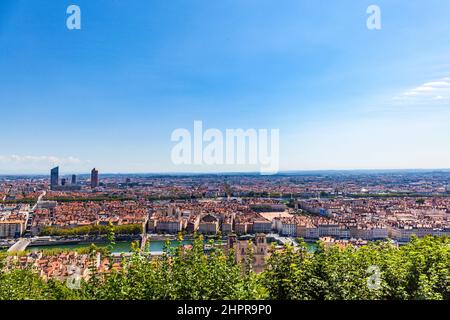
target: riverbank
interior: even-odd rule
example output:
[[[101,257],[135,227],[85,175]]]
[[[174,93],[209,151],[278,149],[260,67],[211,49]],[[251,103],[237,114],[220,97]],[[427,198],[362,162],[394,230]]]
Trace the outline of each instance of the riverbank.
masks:
[[[26,249],[27,252],[37,251],[52,250],[63,250],[68,251],[80,249],[87,249],[93,244],[101,248],[105,248],[110,245],[106,242],[82,242],[84,243],[70,244],[55,244],[53,245],[31,246]],[[169,247],[175,248],[180,245],[180,241],[175,239],[168,239],[160,240],[150,239],[147,246],[147,251],[152,252],[163,252],[166,245],[168,242]],[[132,241],[118,241],[111,249],[112,253],[127,253],[131,252]],[[313,253],[317,248],[317,244],[310,242],[312,243],[307,243],[308,250]],[[189,245],[193,243],[193,239],[184,239],[181,243],[181,245]],[[208,239],[204,241],[207,243]]]
[[[53,250],[57,250],[70,251],[81,249],[87,249],[93,244],[100,248],[106,248],[110,245],[106,242],[82,242],[84,243],[70,244],[61,244],[35,246],[31,246],[26,249],[26,252]],[[159,253],[164,251],[166,245],[173,248],[177,247],[181,245],[189,245],[193,243],[193,240],[185,240],[181,241],[173,239],[171,240],[153,240],[148,241],[147,249],[146,251],[155,253]],[[110,247],[112,253],[127,253],[131,252],[132,245],[133,241],[119,241]]]
[[[80,249],[88,249],[93,243],[95,246],[105,248],[109,246],[109,241],[105,235],[98,235],[94,236],[67,237],[41,237],[33,239],[32,243],[27,248],[25,252],[49,250],[63,250],[68,251]],[[176,235],[152,234],[148,234],[147,239],[148,243],[147,247],[150,252],[163,252],[167,242],[171,248],[181,245]],[[132,247],[132,243],[137,241],[140,243],[141,239],[141,235],[116,235],[115,244],[112,248],[112,253],[129,253]],[[194,237],[193,235],[184,235],[181,243],[184,245],[192,244]],[[317,249],[316,241],[307,241],[308,250],[312,252]],[[204,236],[205,243],[211,240],[218,240],[213,236]],[[238,237],[243,240],[252,239],[253,235]],[[7,252],[8,246],[0,247],[0,252]],[[268,243],[276,242],[280,243],[268,236]],[[222,242],[226,243],[228,237],[222,237]]]

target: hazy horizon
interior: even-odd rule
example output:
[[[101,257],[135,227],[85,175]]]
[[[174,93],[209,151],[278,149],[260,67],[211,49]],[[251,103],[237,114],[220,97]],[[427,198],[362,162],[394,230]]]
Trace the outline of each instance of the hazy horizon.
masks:
[[[450,168],[431,168],[427,169],[421,168],[417,168],[397,169],[394,168],[390,169],[329,169],[307,170],[281,170],[272,176],[287,175],[306,174],[311,174],[315,173],[319,174],[324,173],[404,173],[419,173],[450,172]],[[219,171],[203,172],[103,172],[99,171],[99,174],[104,176],[113,175],[125,176],[130,175],[167,176],[188,176],[211,175],[253,175],[270,176],[272,175],[261,175],[261,173],[257,171],[248,171],[232,172],[234,171],[224,172]],[[42,172],[38,173],[4,173],[0,172],[0,177],[11,176],[50,176],[50,168],[47,173]],[[80,176],[89,176],[91,172],[68,172],[62,171],[60,166],[59,176],[69,176],[73,174]]]

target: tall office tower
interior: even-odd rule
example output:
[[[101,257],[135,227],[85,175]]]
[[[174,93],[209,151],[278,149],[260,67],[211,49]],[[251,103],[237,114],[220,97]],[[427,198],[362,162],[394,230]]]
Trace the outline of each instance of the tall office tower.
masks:
[[[66,178],[62,178],[61,181],[61,185],[64,186],[66,185],[66,180],[67,182]]]
[[[74,185],[77,183],[77,179],[76,175],[72,175],[71,180],[71,184]]]
[[[95,188],[98,187],[99,183],[98,173],[98,169],[97,171],[94,167],[94,169],[92,169],[91,174],[91,188]]]
[[[54,167],[56,168],[51,169],[50,178],[50,186],[51,190],[58,186],[59,178],[59,167]]]

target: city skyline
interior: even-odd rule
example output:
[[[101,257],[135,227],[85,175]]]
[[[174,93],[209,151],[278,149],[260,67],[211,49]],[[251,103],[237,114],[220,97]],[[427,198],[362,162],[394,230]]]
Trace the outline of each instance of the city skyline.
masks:
[[[443,173],[450,172],[450,168],[402,168],[380,169],[368,168],[370,169],[328,169],[306,170],[281,170],[272,176],[312,174],[335,174],[343,173],[347,174],[358,173],[365,174],[378,173],[382,174],[397,173],[431,173],[436,172]],[[215,175],[235,176],[244,175],[261,175],[261,173],[257,171],[223,171],[201,172],[177,171],[169,172],[102,172],[101,176],[174,176],[190,176]],[[83,171],[74,171],[62,170],[58,177],[63,177],[70,181],[74,175],[78,180],[78,177],[90,177],[92,173],[90,169]],[[16,173],[0,173],[0,177],[22,177],[37,177],[52,176],[48,172]]]
[[[387,169],[449,169],[450,151],[446,146],[450,138],[450,45],[443,41],[450,32],[448,17],[449,3],[412,1],[400,4],[378,1],[382,19],[382,30],[368,30],[366,9],[372,2],[319,5],[315,2],[286,1],[282,4],[266,1],[207,3],[186,3],[177,1],[170,6],[154,1],[117,2],[101,1],[94,3],[83,0],[75,1],[82,11],[82,29],[69,31],[66,27],[68,1],[48,2],[7,0],[0,3],[0,45],[6,49],[0,52],[0,90],[4,135],[0,145],[0,174],[47,174],[50,167],[62,166],[67,173],[85,173],[95,166],[108,173],[194,173],[251,172],[259,170],[250,166],[175,166],[171,161],[171,133],[178,128],[192,129],[194,121],[202,120],[206,127],[219,129],[280,128],[280,171]]]

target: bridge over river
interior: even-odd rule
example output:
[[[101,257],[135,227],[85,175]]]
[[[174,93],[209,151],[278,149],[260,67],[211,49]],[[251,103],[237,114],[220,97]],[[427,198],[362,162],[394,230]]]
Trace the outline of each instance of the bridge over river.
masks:
[[[38,206],[42,201],[43,197],[46,195],[46,191],[44,190],[38,198],[36,203],[31,209],[27,215],[27,219],[26,228],[25,234],[31,234],[31,229],[34,212]],[[7,252],[21,252],[25,251],[28,246],[32,243],[32,239],[19,238],[19,240],[13,245],[9,248]]]
[[[298,245],[294,239],[287,237],[283,237],[277,234],[271,233],[272,234],[268,234],[267,237],[270,238],[274,239],[278,242],[284,245],[285,244],[289,244],[296,248],[298,247]]]
[[[31,240],[29,239],[22,239],[24,238],[20,239],[13,245],[9,248],[7,252],[21,252],[25,251],[27,247],[31,244]]]

